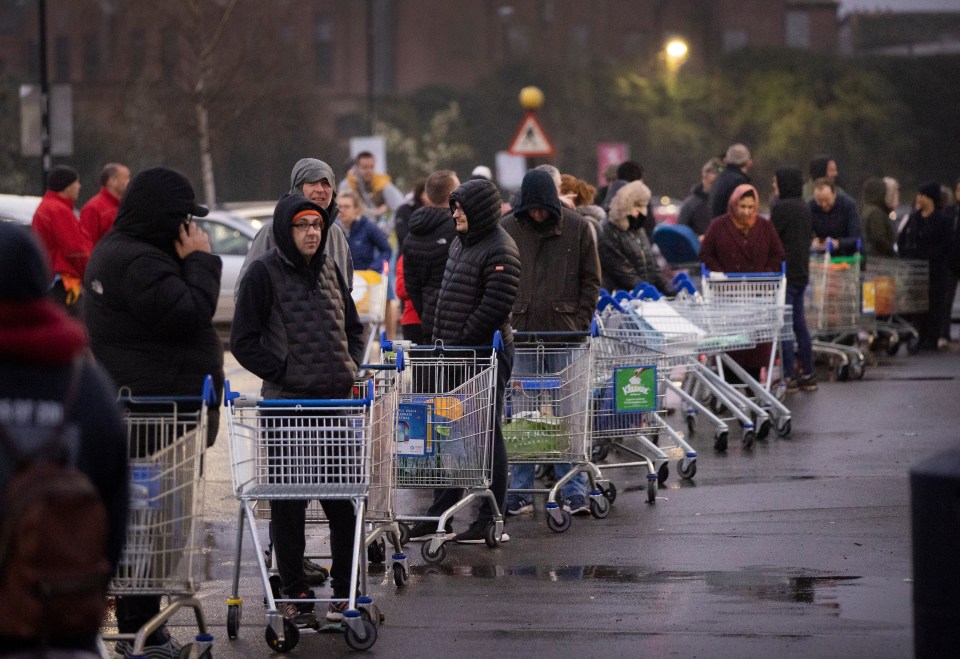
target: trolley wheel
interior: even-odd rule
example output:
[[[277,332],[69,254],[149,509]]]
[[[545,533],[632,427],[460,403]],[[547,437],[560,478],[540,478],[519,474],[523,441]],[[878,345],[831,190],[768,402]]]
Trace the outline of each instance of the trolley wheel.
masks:
[[[592,457],[594,462],[600,462],[604,460],[608,457],[609,453],[609,445],[605,443],[603,444],[594,444],[592,448]]]
[[[381,564],[385,562],[386,554],[385,545],[385,541],[383,537],[379,537],[367,547],[367,554],[368,562],[372,564]]]
[[[590,511],[593,517],[597,519],[603,519],[607,517],[611,509],[611,502],[605,497],[598,497],[596,498],[591,498],[590,505]]]
[[[769,434],[771,427],[771,423],[769,418],[763,421],[760,425],[756,432],[756,439],[762,440],[766,438]]]
[[[678,473],[683,479],[692,480],[696,474],[697,470],[697,465],[696,460],[685,461],[684,459],[680,459],[677,464]]]
[[[611,506],[615,501],[617,497],[617,490],[616,486],[613,482],[609,482],[607,488],[601,490],[604,497],[610,502]]]
[[[776,431],[779,437],[787,437],[790,433],[792,429],[791,423],[791,419],[789,418],[777,423]]]
[[[890,356],[895,356],[899,352],[900,346],[900,340],[891,340],[887,342],[886,349],[886,353]]]
[[[361,651],[369,649],[376,643],[377,637],[377,628],[371,620],[366,619],[362,619],[361,624],[363,629],[362,636],[356,632],[351,625],[346,625],[344,631],[346,644],[352,649]]]
[[[432,540],[426,540],[421,547],[421,555],[427,563],[437,564],[443,561],[446,555],[446,547],[442,543],[435,552],[431,550]]]
[[[402,563],[396,562],[393,565],[393,572],[394,582],[397,588],[401,588],[405,586],[409,579],[409,576],[405,567]]]
[[[837,366],[836,371],[836,376],[839,381],[847,381],[850,377],[850,365],[847,363],[842,363]]]
[[[494,522],[490,522],[485,529],[485,543],[490,548],[497,548],[500,544],[500,540],[496,533],[496,526]]]
[[[686,423],[688,431],[691,436],[695,433],[696,427],[696,416],[693,414],[688,414],[686,417]]]
[[[283,619],[283,626],[284,640],[281,642],[272,628],[268,625],[265,632],[265,640],[269,647],[276,652],[281,653],[287,653],[294,649],[298,643],[300,638],[300,632],[296,625],[291,621],[287,619]]]
[[[227,632],[229,640],[238,638],[241,621],[241,609],[240,605],[233,604],[228,606],[227,619]]]
[[[410,529],[409,525],[405,522],[400,521],[398,524],[400,532],[400,542],[401,546],[405,545],[409,542],[410,536]]]
[[[716,434],[715,439],[714,445],[714,449],[719,452],[726,452],[728,445],[728,431],[723,431]]]
[[[385,620],[385,616],[376,605],[371,603],[358,609],[363,619],[371,621],[377,628]]]
[[[746,449],[750,449],[753,447],[756,436],[753,430],[749,430],[743,434],[742,441],[743,447]]]
[[[562,533],[569,529],[572,523],[572,517],[568,511],[560,509],[560,520],[556,519],[553,514],[548,512],[546,516],[546,522],[549,529],[556,533]]]
[[[647,479],[647,503],[652,504],[656,503],[657,483],[657,479]]]
[[[911,334],[907,341],[907,353],[910,355],[915,355],[919,351],[920,347],[920,339],[918,335]]]
[[[669,467],[667,462],[665,461],[659,468],[657,471],[657,477],[658,485],[662,487],[669,477]]]

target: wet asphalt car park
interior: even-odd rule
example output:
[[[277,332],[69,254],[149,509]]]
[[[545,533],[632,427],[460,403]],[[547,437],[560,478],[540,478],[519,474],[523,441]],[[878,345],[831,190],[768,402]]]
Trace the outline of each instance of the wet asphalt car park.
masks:
[[[608,470],[619,494],[607,518],[576,517],[564,534],[548,530],[543,511],[506,520],[511,540],[497,549],[449,544],[445,561],[434,566],[423,561],[418,543],[407,546],[410,581],[398,590],[389,564],[369,566],[368,591],[385,617],[369,657],[673,656],[678,657],[908,657],[913,651],[909,468],[918,461],[959,444],[956,430],[960,415],[960,354],[955,343],[948,352],[876,357],[861,381],[837,382],[822,367],[819,391],[789,395],[793,430],[788,439],[771,434],[748,451],[739,444],[739,429],[732,428],[728,452],[716,454],[710,429],[700,427],[691,440],[700,455],[694,480],[679,479],[675,460],[654,504],[648,504],[644,473],[639,469]],[[262,588],[249,535],[245,538],[241,560],[242,622],[238,639],[227,640],[226,619],[236,544],[237,505],[232,488],[225,418],[216,446],[207,454],[206,503],[201,521],[204,545],[199,596],[215,638],[215,657],[268,657]],[[304,631],[290,656],[352,656],[341,634]],[[234,390],[257,392],[260,384],[228,355],[226,371]],[[428,491],[401,491],[397,509],[414,514],[427,506]],[[182,612],[173,619],[173,634],[186,641],[194,634],[192,616]],[[309,526],[308,549],[326,547],[324,527]],[[473,516],[460,513],[454,527],[464,529]],[[668,417],[677,430],[685,427],[681,414]],[[329,596],[330,587],[319,587],[318,597]]]

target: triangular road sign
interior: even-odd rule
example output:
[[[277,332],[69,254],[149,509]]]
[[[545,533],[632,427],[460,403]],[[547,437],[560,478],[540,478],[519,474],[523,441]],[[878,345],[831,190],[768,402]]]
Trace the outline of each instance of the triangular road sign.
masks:
[[[511,155],[528,156],[553,156],[555,152],[553,147],[536,117],[535,113],[529,111],[525,116],[515,137],[508,151]]]

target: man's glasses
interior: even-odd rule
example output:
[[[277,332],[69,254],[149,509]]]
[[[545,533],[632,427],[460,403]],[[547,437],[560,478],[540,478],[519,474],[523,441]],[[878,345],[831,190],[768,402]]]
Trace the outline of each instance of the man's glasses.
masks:
[[[318,232],[322,232],[323,226],[323,221],[317,221],[310,223],[295,223],[291,224],[292,229],[302,233],[308,232],[308,229],[313,229]]]

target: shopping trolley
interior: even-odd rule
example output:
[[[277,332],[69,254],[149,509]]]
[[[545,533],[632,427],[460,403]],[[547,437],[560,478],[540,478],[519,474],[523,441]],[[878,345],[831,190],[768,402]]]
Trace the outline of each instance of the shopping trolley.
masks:
[[[828,250],[821,253],[817,252],[811,253],[809,267],[810,283],[805,292],[805,304],[807,323],[811,334],[814,353],[828,356],[839,380],[862,379],[865,369],[865,357],[858,344],[861,327],[861,299],[863,288],[862,258],[860,254],[849,256],[832,256]]]
[[[446,488],[463,490],[464,494],[455,504],[437,516],[397,514],[404,540],[410,536],[407,522],[437,521],[437,533],[420,547],[424,561],[437,564],[446,557],[446,525],[454,514],[479,498],[487,498],[494,512],[494,522],[487,528],[486,545],[498,547],[503,530],[503,518],[490,487],[493,467],[493,435],[495,428],[497,353],[504,348],[500,334],[496,331],[492,347],[417,346],[404,342],[381,342],[385,361],[396,359],[399,376],[397,415],[395,488],[400,489],[429,489]]]
[[[599,488],[601,473],[590,461],[588,422],[589,345],[586,341],[587,333],[555,332],[515,332],[515,355],[512,373],[506,391],[502,429],[510,463],[547,465],[570,464],[572,468],[549,489],[510,489],[516,493],[547,493],[547,525],[554,532],[563,532],[569,528],[572,521],[570,513],[562,508],[558,500],[558,494],[563,486],[581,473],[586,473],[589,483],[590,512],[595,518],[604,518],[609,514],[610,503]]]
[[[920,339],[919,332],[904,316],[926,313],[929,306],[928,294],[929,262],[925,260],[870,256],[866,263],[867,273],[874,275],[876,287],[876,312],[879,328],[888,334],[887,353],[894,356],[902,345],[906,345],[907,354],[915,354],[920,348]]]
[[[203,495],[202,461],[207,439],[207,408],[216,402],[212,377],[208,375],[204,381],[201,397],[134,396],[127,388],[120,389],[120,402],[124,409],[129,459],[130,499],[126,539],[116,572],[109,584],[108,594],[119,597],[148,596],[168,596],[169,603],[135,633],[103,633],[103,640],[128,642],[134,655],[142,654],[146,638],[158,629],[180,609],[189,607],[194,612],[198,633],[193,644],[183,646],[181,656],[210,657],[213,640],[204,617],[200,601],[195,596],[198,587],[199,557],[196,519],[202,513]]]
[[[354,271],[352,297],[356,306],[359,318],[364,327],[364,350],[362,358],[362,363],[368,363],[371,358],[374,345],[384,323],[386,315],[388,276],[374,270]]]
[[[229,409],[228,422],[233,483],[236,496],[240,503],[232,594],[228,600],[227,623],[229,638],[237,638],[243,602],[239,595],[239,580],[244,524],[249,524],[264,590],[267,609],[266,642],[276,652],[288,652],[297,645],[300,633],[298,627],[279,613],[278,604],[306,601],[278,598],[274,594],[260,539],[254,503],[264,500],[344,500],[352,503],[356,517],[347,608],[343,615],[343,630],[347,645],[356,650],[368,649],[376,642],[380,613],[366,593],[364,538],[365,511],[371,483],[371,449],[375,422],[384,413],[376,409],[378,401],[386,408],[386,399],[375,397],[372,379],[364,386],[362,399],[285,399],[265,400],[255,396],[231,392],[227,381],[224,402]],[[345,601],[315,598],[314,602]]]
[[[673,311],[655,289],[647,288],[643,293],[639,288],[632,292],[619,291],[613,296],[602,294],[592,326],[591,352],[593,393],[591,408],[592,454],[599,460],[605,460],[612,447],[636,459],[628,462],[604,463],[603,470],[630,467],[641,467],[647,470],[647,501],[654,504],[658,486],[667,480],[669,470],[667,449],[680,449],[681,456],[677,463],[678,472],[684,479],[692,479],[696,473],[697,451],[664,421],[665,397],[670,387],[672,372],[685,369],[693,354],[692,349],[702,331]],[[660,445],[664,436],[673,440],[673,446]]]

